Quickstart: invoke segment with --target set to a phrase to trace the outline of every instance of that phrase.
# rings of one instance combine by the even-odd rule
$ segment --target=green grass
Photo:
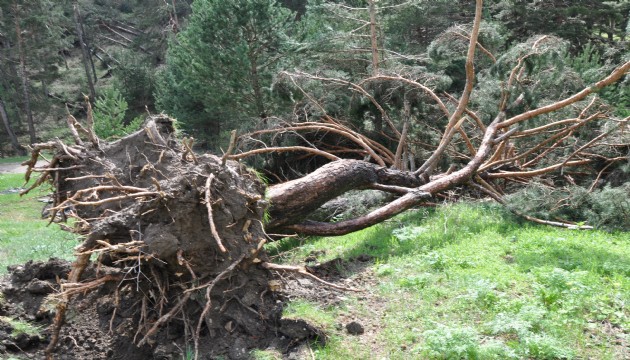
[[[269,246],[270,252],[286,263],[299,263],[313,251],[326,251],[318,260],[323,262],[337,257],[347,259],[367,253],[377,258],[369,270],[377,276],[378,284],[365,295],[344,294],[345,300],[336,308],[325,308],[300,300],[292,301],[285,312],[291,316],[301,316],[323,326],[331,335],[331,341],[314,352],[318,359],[412,358],[427,359],[618,359],[630,357],[630,352],[624,348],[630,341],[630,233],[609,233],[598,231],[575,231],[522,223],[496,206],[460,204],[445,206],[434,211],[423,210],[397,217],[393,221],[345,236],[304,240],[301,248],[296,248],[300,240],[284,240]],[[375,322],[378,328],[371,348],[337,327],[335,318],[353,316]],[[376,305],[382,308],[382,318],[372,320]],[[376,303],[364,300],[376,297]]]
[[[0,178],[0,274],[6,273],[6,267],[9,265],[25,263],[29,260],[46,260],[51,257],[58,257],[70,259],[73,253],[73,249],[77,244],[75,236],[60,229],[55,223],[47,227],[48,221],[41,219],[41,212],[44,204],[36,199],[47,195],[47,189],[39,189],[21,198],[18,193],[2,193],[9,189],[17,189],[23,186],[23,174],[2,174]]]
[[[21,163],[31,158],[27,156],[22,156],[20,157],[14,157],[0,158],[0,164],[15,163]]]

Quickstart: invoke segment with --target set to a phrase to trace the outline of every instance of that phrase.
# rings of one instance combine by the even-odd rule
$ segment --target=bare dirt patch
[[[360,292],[347,292],[328,287],[323,287],[315,281],[307,278],[292,276],[283,279],[285,285],[284,289],[286,297],[292,300],[301,299],[320,305],[322,308],[343,306],[346,311],[342,312],[335,320],[335,330],[344,336],[354,336],[354,340],[360,344],[363,349],[369,349],[374,358],[386,357],[379,339],[380,334],[383,329],[382,320],[385,314],[387,304],[378,294],[378,286],[379,282],[373,270],[373,258],[367,255],[362,255],[346,260],[338,258],[322,263],[317,262],[317,257],[322,254],[315,253],[304,259],[311,266],[307,266],[308,270],[322,279],[337,285],[356,289]],[[295,359],[309,358],[310,349],[304,344],[294,349],[292,353]],[[348,304],[349,297],[355,297],[360,305]],[[363,309],[369,309],[368,313]]]
[[[20,164],[22,163],[0,163],[0,174],[24,174],[26,171],[28,167],[25,165]],[[39,160],[37,164],[37,166],[42,166],[46,164],[47,162],[43,160]]]
[[[140,347],[136,346],[140,333],[137,325],[142,315],[139,306],[141,301],[134,282],[120,288],[113,282],[92,292],[74,297],[68,305],[69,310],[60,333],[55,353],[55,359],[184,359],[192,350],[189,325],[184,317],[170,322],[151,343]],[[327,306],[339,305],[347,299],[348,293],[324,286],[302,276],[286,274],[277,278],[283,285],[281,290],[260,294],[273,308],[273,319],[264,319],[260,313],[247,305],[241,297],[233,297],[221,305],[215,318],[219,326],[203,332],[199,354],[201,359],[224,357],[231,359],[249,359],[251,349],[274,349],[286,359],[309,358],[308,341],[325,342],[327,336],[323,331],[300,319],[282,319],[280,315],[288,299],[305,299]],[[60,291],[59,281],[71,270],[71,264],[65,260],[52,259],[47,262],[31,262],[9,268],[11,273],[0,280],[0,291],[3,295],[0,307],[0,316],[30,323],[40,329],[37,335],[19,334],[8,323],[0,323],[0,355],[34,359],[41,359],[50,340],[51,328],[55,313],[56,294]],[[310,270],[325,280],[340,286],[352,286],[360,289],[360,300],[375,311],[369,316],[353,311],[338,318],[337,328],[360,325],[365,331],[356,335],[362,344],[377,351],[379,347],[375,339],[380,329],[379,322],[382,303],[369,289],[374,287],[376,280],[369,267],[371,260],[358,260],[344,261],[337,259],[326,263],[310,266]],[[100,269],[95,264],[86,269],[85,278],[93,278]]]

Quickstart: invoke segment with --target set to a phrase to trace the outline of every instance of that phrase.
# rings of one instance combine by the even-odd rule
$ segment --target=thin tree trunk
[[[41,82],[42,89],[41,93],[45,96],[47,96],[48,92],[48,84],[47,84],[45,79],[42,79]],[[42,70],[42,73],[46,73],[46,71],[45,66]]]
[[[174,25],[174,32],[178,32],[179,30],[179,21],[177,13],[176,5],[176,1],[174,0],[172,0],[173,11]]]
[[[371,48],[372,56],[372,73],[373,77],[378,75],[379,61],[378,44],[376,26],[376,15],[375,0],[369,0],[369,5],[370,27]]]
[[[96,97],[96,94],[93,81],[92,80],[92,75],[90,72],[90,62],[89,58],[90,56],[89,51],[85,42],[84,37],[82,26],[80,13],[79,9],[78,4],[74,3],[74,14],[75,26],[79,40],[82,53],[84,67],[88,84],[90,101],[94,101]]]
[[[16,135],[15,134],[10,123],[3,101],[0,98],[0,116],[4,125],[6,131],[10,139],[12,146],[19,155],[25,155],[26,153],[25,149],[20,145]]]
[[[8,60],[11,57],[12,49],[11,45],[9,41],[5,41],[4,45],[7,55],[7,61],[3,61],[3,65],[6,64],[7,68],[1,70],[3,74],[2,78],[5,82],[4,83],[7,88],[19,89],[21,85],[16,76],[19,73],[13,62]],[[22,116],[21,105],[23,100],[20,96],[18,91],[11,91],[12,98],[17,114],[16,118],[17,122],[20,127],[23,125]]]
[[[22,92],[25,110],[26,111],[27,121],[29,131],[30,143],[37,143],[36,132],[31,107],[30,97],[29,82],[28,74],[26,68],[26,59],[24,45],[21,33],[19,10],[17,4],[14,2],[15,18],[15,23],[16,37],[18,45],[18,49],[20,64],[20,71],[22,86]]]
[[[83,40],[85,44],[87,50],[89,63],[90,63],[93,76],[95,85],[98,81],[98,78],[93,59],[91,47],[86,36],[85,35],[85,31],[82,21],[80,24],[82,32],[83,36],[84,34]]]
[[[257,66],[256,55],[254,54],[250,56],[251,78],[254,95],[254,99],[256,108],[256,110],[261,118],[265,118],[266,116],[265,110],[259,78]]]

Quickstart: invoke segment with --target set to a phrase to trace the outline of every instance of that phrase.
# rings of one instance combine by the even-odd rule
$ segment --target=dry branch
[[[439,146],[415,173],[424,176],[433,169],[437,161],[441,158],[447,147],[450,143],[460,123],[460,119],[468,105],[474,82],[475,77],[474,72],[474,56],[479,33],[482,13],[483,0],[476,0],[476,9],[474,22],[470,37],[470,42],[466,59],[466,83],[462,94],[455,110],[450,117]]]
[[[238,154],[225,156],[229,159],[236,160],[246,158],[255,155],[270,153],[295,152],[300,151],[305,152],[321,156],[328,159],[332,161],[340,160],[340,158],[328,152],[320,150],[319,149],[300,146],[291,146],[287,147],[268,147],[249,151]]]

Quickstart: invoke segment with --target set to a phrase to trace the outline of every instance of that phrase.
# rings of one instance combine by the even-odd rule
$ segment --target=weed
[[[477,333],[471,328],[452,328],[441,325],[432,330],[424,331],[421,336],[424,340],[424,344],[418,348],[420,354],[426,358],[433,359],[477,359],[479,356],[479,349],[480,345]]]
[[[546,309],[541,308],[534,305],[528,305],[523,307],[517,313],[500,313],[490,322],[486,324],[489,328],[491,334],[496,335],[511,334],[516,335],[520,338],[525,337],[533,332],[538,332],[542,327],[542,322],[544,318],[548,313]]]
[[[497,285],[494,283],[486,279],[481,279],[472,284],[472,286],[468,291],[468,297],[474,301],[478,306],[489,308],[499,300],[496,290]]]
[[[392,235],[399,241],[405,241],[414,240],[418,238],[421,234],[426,232],[430,229],[425,226],[409,226],[405,227],[399,228],[392,231]]]
[[[22,334],[26,334],[32,336],[41,336],[42,329],[27,322],[22,320],[10,318],[8,317],[0,316],[0,321],[6,324],[12,328],[12,332],[11,335],[15,337]]]
[[[195,352],[193,348],[189,346],[186,346],[186,349],[184,354],[182,354],[182,360],[193,360],[195,357]]]
[[[286,318],[302,319],[308,321],[325,328],[333,328],[335,321],[335,314],[330,311],[325,311],[318,305],[311,302],[301,300],[297,300],[289,303],[283,312],[283,317]]]
[[[427,254],[422,257],[425,263],[429,265],[430,269],[437,271],[441,271],[445,270],[448,266],[448,261],[449,261],[448,257],[438,252],[433,251]]]
[[[253,350],[250,354],[253,360],[279,360],[283,359],[283,357],[281,353],[275,350],[260,350],[256,349],[258,350]]]
[[[571,359],[575,357],[574,351],[564,346],[557,340],[549,336],[536,334],[533,334],[522,339],[525,347],[522,355],[533,359],[549,360],[554,359]]]
[[[420,274],[418,275],[412,275],[400,278],[396,281],[398,285],[403,288],[423,289],[430,283],[431,279],[431,274]]]

